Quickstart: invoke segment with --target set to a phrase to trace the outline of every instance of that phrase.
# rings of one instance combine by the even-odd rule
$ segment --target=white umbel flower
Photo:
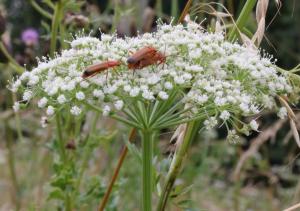
[[[17,92],[19,88],[22,84],[21,80],[20,79],[16,80],[11,86],[10,89],[13,93]]]
[[[41,117],[41,121],[40,121],[42,128],[46,128],[48,125],[48,118],[46,116],[42,116],[44,117]]]
[[[102,100],[103,98],[104,100],[104,94],[102,90],[96,89],[93,91],[93,96],[94,96]]]
[[[62,50],[61,54],[52,59],[41,59],[37,67],[30,71],[25,72],[11,84],[10,89],[14,91],[20,90],[23,94],[23,101],[29,101],[34,96],[40,99],[38,106],[43,108],[50,104],[55,109],[64,109],[70,104],[77,104],[71,109],[73,114],[81,113],[81,104],[88,103],[95,106],[103,107],[103,114],[107,115],[114,110],[122,110],[125,104],[134,104],[137,99],[151,105],[156,100],[167,100],[171,95],[175,99],[190,107],[192,111],[181,115],[207,115],[206,128],[212,128],[217,124],[219,119],[225,121],[230,118],[251,116],[265,110],[278,109],[273,96],[280,95],[287,95],[293,91],[285,75],[279,73],[271,58],[261,54],[259,50],[250,50],[241,44],[228,42],[223,34],[206,32],[195,22],[189,21],[188,25],[158,25],[156,32],[145,34],[137,37],[122,39],[114,35],[108,35],[102,34],[101,40],[91,37],[76,37],[71,43],[71,49]],[[159,65],[150,64],[133,72],[126,64],[130,49],[135,52],[146,46],[151,46],[155,48],[161,53],[166,55],[166,61]],[[108,61],[109,60],[119,61],[122,63],[86,79],[80,77],[89,65]],[[286,114],[286,110],[279,108],[278,117],[283,118]],[[259,125],[252,124],[252,128],[257,130]],[[230,120],[225,123],[230,127]],[[249,129],[250,125],[244,125]]]
[[[32,91],[28,90],[26,91],[25,91],[23,95],[23,99],[24,101],[28,101],[32,98],[33,94]]]
[[[48,99],[45,97],[41,98],[38,102],[38,106],[39,108],[43,108],[47,105]]]
[[[18,112],[20,108],[20,103],[19,102],[15,102],[13,106],[13,108],[14,112]]]
[[[59,95],[57,99],[57,100],[59,104],[63,104],[67,101],[65,96],[63,95]]]
[[[220,118],[225,121],[229,119],[230,117],[230,113],[227,111],[226,110],[222,111],[222,113],[220,114]]]
[[[144,90],[142,94],[143,98],[147,100],[153,100],[154,99],[153,92],[152,92],[148,90]]]
[[[204,126],[205,124],[206,129],[210,130],[214,128],[218,123],[217,119],[215,117],[212,117],[208,118],[208,119],[204,121]]]
[[[174,87],[173,86],[171,82],[166,82],[165,81],[164,86],[166,89],[170,90]]]
[[[137,97],[135,96],[139,95],[140,89],[138,87],[134,87],[134,88],[130,90],[130,96],[133,97]]]
[[[257,131],[259,126],[259,124],[254,120],[252,120],[249,124],[251,129],[255,131]]]
[[[231,144],[236,144],[240,142],[240,138],[237,134],[235,130],[229,130],[227,136],[226,140]]]
[[[286,118],[287,114],[287,110],[286,107],[281,107],[278,112],[277,115],[280,119],[282,119]]]
[[[103,107],[103,116],[108,116],[111,110],[110,106],[106,105]]]
[[[166,92],[162,91],[161,90],[158,94],[159,97],[163,100],[167,100],[169,96]]]
[[[81,101],[82,100],[86,99],[85,98],[85,94],[81,91],[76,93],[76,98]]]
[[[122,110],[123,106],[124,106],[124,102],[122,100],[118,100],[114,103],[114,107],[118,110]]]
[[[86,81],[82,81],[81,83],[80,81],[80,86],[83,88],[88,88],[89,87],[89,83]]]
[[[75,116],[76,116],[80,115],[82,111],[81,108],[80,108],[77,106],[72,106],[71,110],[70,108],[70,113]]]
[[[48,106],[46,112],[48,116],[50,116],[54,115],[55,111],[54,107],[52,106]]]

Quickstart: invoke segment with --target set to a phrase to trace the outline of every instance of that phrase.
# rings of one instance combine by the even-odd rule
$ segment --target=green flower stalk
[[[154,133],[150,131],[143,131],[141,132],[142,142],[142,167],[143,165],[142,174],[142,179],[143,199],[143,210],[146,211],[151,211],[152,209],[152,200],[153,180],[153,169],[152,164],[153,152],[153,148],[155,133]]]

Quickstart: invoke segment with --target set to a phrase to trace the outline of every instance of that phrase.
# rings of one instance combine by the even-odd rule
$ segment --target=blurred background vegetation
[[[173,194],[173,205],[169,210],[280,210],[300,201],[300,182],[299,177],[300,169],[299,150],[295,144],[287,121],[277,119],[275,114],[269,113],[260,118],[263,133],[255,133],[235,144],[226,142],[222,130],[201,133],[194,143],[184,169]],[[13,96],[6,88],[7,81],[19,73],[7,62],[7,57],[0,50],[0,197],[0,210],[52,210],[52,202],[46,198],[50,188],[49,180],[53,172],[51,148],[52,128],[43,129],[40,125],[40,114],[34,109],[26,110],[16,117],[11,109]],[[156,21],[160,19],[165,22],[173,21],[171,17],[178,18],[187,1],[181,0],[97,0],[82,1],[70,0],[63,15],[61,36],[65,42],[59,43],[59,49],[68,48],[68,42],[76,33],[87,34],[100,38],[100,31],[106,33],[117,31],[118,36],[135,36],[140,33],[155,31]],[[51,12],[54,0],[0,0],[0,24],[1,42],[17,63],[29,69],[37,64],[36,57],[48,56],[50,47]],[[278,59],[277,65],[288,70],[300,62],[300,5],[298,1],[282,1],[282,6],[279,11],[275,0],[270,0],[266,19],[267,27],[264,40],[261,47]],[[121,148],[124,143],[122,134],[115,132],[120,129],[112,120],[98,122],[98,129],[109,135],[101,140],[95,147],[92,158],[89,162],[86,183],[90,190],[89,194],[82,196],[82,203],[89,202],[82,210],[89,210],[96,207],[104,193],[105,187],[111,175]],[[139,192],[138,162],[131,152],[126,160],[107,210],[138,210]],[[169,141],[172,131],[166,131],[156,149],[160,156],[156,160],[163,160],[160,165],[162,175],[167,172],[169,145]],[[222,3],[236,19],[246,0],[215,0],[214,2]],[[217,19],[208,8],[204,7],[202,11],[196,13],[193,18],[197,17],[204,27],[209,29]],[[250,34],[256,31],[255,12],[246,24]],[[194,1],[194,5],[212,2],[207,0]],[[223,10],[219,5],[213,5],[216,11]],[[41,14],[37,7],[41,7],[46,14]],[[126,128],[120,128],[126,134]],[[188,191],[178,191],[184,188]],[[191,187],[186,186],[193,183]]]

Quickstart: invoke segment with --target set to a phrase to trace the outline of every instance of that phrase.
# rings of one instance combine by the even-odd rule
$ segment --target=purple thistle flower
[[[39,36],[39,35],[36,29],[32,28],[28,28],[26,29],[22,32],[21,39],[23,43],[24,41],[25,45],[29,46],[36,45],[38,44]]]

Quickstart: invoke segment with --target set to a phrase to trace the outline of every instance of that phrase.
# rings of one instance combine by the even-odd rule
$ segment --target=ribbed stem
[[[151,131],[142,131],[142,179],[143,201],[143,211],[152,211],[152,201],[153,173],[152,163],[153,151],[153,145],[154,133]]]
[[[61,159],[65,164],[66,160],[66,155],[64,142],[62,132],[62,128],[60,115],[57,113],[55,117],[56,117],[56,125],[57,129],[56,127],[57,133],[57,142]]]
[[[175,181],[177,177],[180,172],[182,164],[189,147],[197,132],[200,124],[200,121],[195,121],[188,123],[185,135],[183,140],[181,144],[177,148],[170,167],[169,171],[167,175],[166,182],[163,188],[162,193],[160,197],[159,202],[157,207],[157,211],[164,211],[169,197],[169,195],[173,187]]]

